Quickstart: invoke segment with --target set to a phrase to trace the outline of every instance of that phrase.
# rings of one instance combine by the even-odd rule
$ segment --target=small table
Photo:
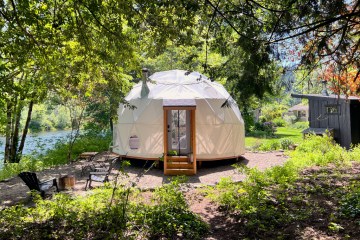
[[[99,153],[97,152],[85,152],[81,153],[78,157],[80,159],[87,159],[92,157],[96,155],[97,154]]]
[[[64,175],[66,176],[61,176],[59,179],[59,188],[62,190],[70,190],[74,188],[75,184],[75,176],[73,175]]]

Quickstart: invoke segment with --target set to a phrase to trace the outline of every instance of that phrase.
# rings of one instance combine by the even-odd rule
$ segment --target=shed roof
[[[355,96],[348,96],[346,99],[346,96],[344,95],[338,95],[332,94],[328,96],[325,96],[321,94],[298,94],[294,93],[290,95],[296,98],[304,98],[308,99],[315,98],[334,99],[339,99],[344,100],[349,99],[347,100],[353,101],[357,100],[358,102],[360,99],[360,98]]]

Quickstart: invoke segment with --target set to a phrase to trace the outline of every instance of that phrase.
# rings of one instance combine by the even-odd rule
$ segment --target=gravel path
[[[213,185],[219,182],[220,178],[225,177],[230,177],[235,181],[240,181],[245,178],[245,174],[240,174],[231,166],[236,161],[227,161],[203,162],[202,166],[198,169],[197,175],[189,177],[189,183],[195,187],[203,185]],[[134,183],[139,187],[143,189],[152,189],[165,183],[169,182],[169,177],[163,175],[163,171],[159,169],[153,168],[145,173],[143,169],[144,161],[134,161],[131,166],[124,168],[129,177],[119,179],[123,183]],[[27,204],[31,201],[28,192],[29,190],[19,177],[15,177],[6,181],[0,182],[0,209],[19,203]],[[74,175],[76,179],[76,184],[73,190],[64,192],[72,194],[84,195],[87,191],[84,191],[87,175],[81,177],[81,168],[88,162],[82,161],[46,170],[37,173],[39,179],[43,179],[58,178],[65,175]],[[256,167],[261,170],[274,166],[283,164],[288,158],[281,152],[273,152],[259,153],[247,152],[238,162],[246,165],[249,167]],[[149,162],[147,166],[151,164]]]

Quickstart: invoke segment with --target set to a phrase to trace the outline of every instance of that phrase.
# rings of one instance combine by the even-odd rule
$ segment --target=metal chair
[[[80,175],[83,176],[84,176],[87,171],[91,172],[96,171],[93,169],[98,168],[104,168],[106,167],[105,162],[109,159],[105,159],[105,161],[100,163],[96,161],[99,159],[103,157],[107,152],[100,152],[88,158],[87,163],[86,165],[81,168],[81,172]]]
[[[96,182],[100,182],[104,183],[109,181],[109,176],[116,162],[119,158],[120,157],[114,157],[111,161],[109,167],[107,168],[94,168],[94,171],[90,172],[87,181],[86,180],[85,190],[87,190],[87,188],[91,188],[91,184],[93,181]]]

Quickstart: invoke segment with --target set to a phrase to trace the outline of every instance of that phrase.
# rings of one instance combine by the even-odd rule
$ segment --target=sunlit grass
[[[264,134],[259,133],[255,133],[250,136],[246,136],[245,139],[245,145],[247,149],[251,149],[252,147],[257,145],[271,143],[269,142],[275,141],[279,141],[282,139],[288,139],[292,140],[295,144],[297,144],[301,142],[303,138],[302,135],[302,130],[289,127],[278,127],[275,136],[268,136]]]

